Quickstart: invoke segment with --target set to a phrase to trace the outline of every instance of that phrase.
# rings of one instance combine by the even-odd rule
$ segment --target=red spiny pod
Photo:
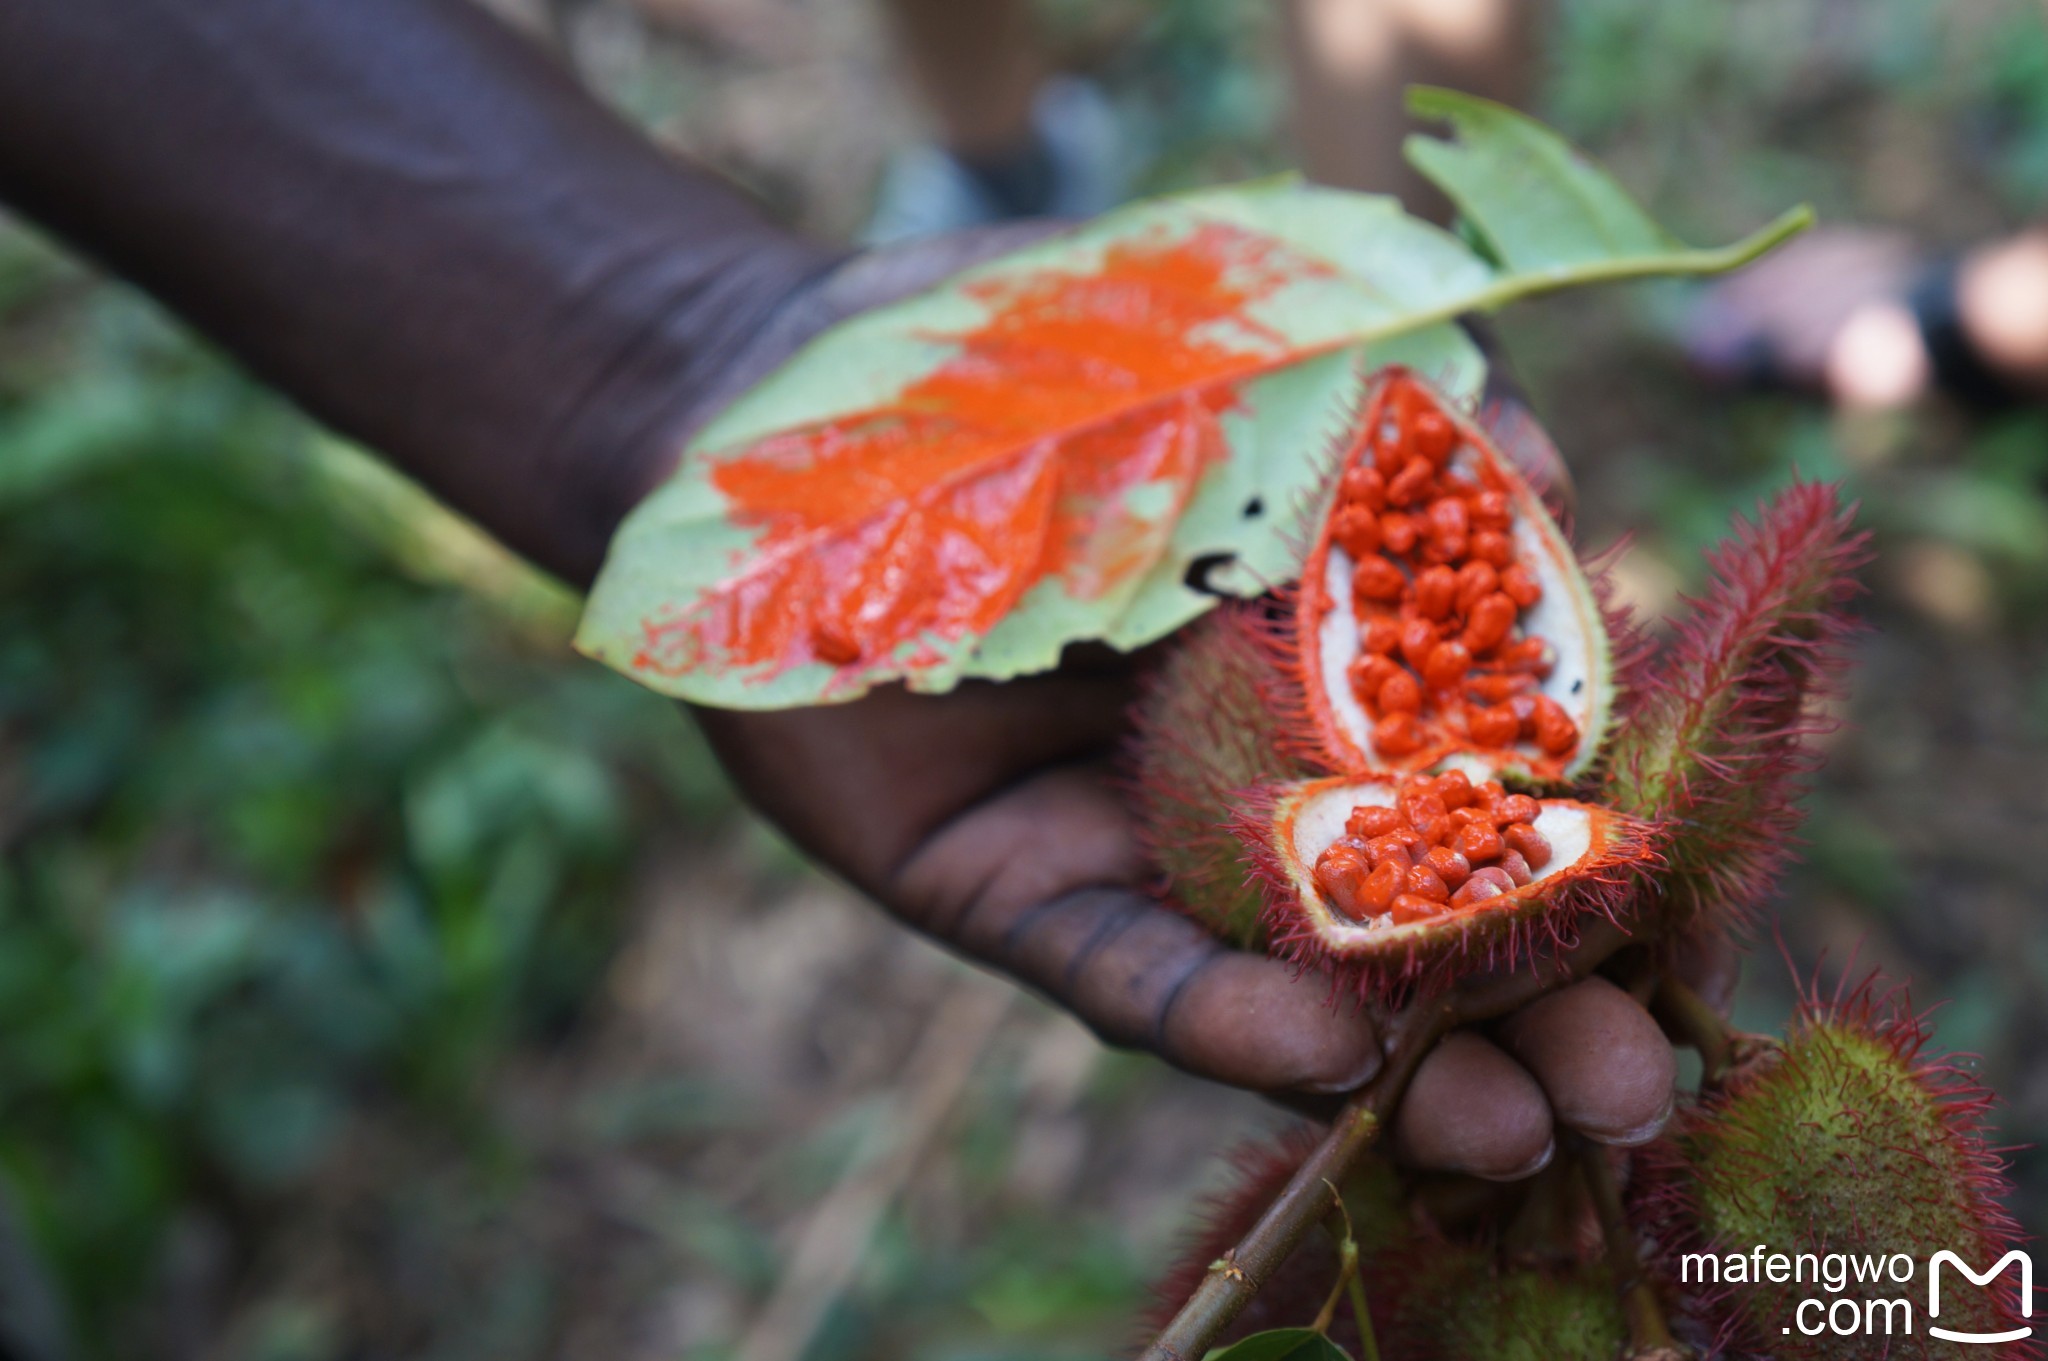
[[[1227,939],[1328,971],[1357,994],[1387,997],[1571,943],[1587,913],[1617,916],[1633,884],[1658,862],[1648,826],[1612,809],[1554,794],[1538,801],[1506,785],[1560,792],[1592,769],[1608,728],[1618,675],[1611,618],[1537,493],[1480,429],[1409,372],[1389,369],[1369,384],[1341,454],[1296,588],[1269,600],[1224,606],[1180,644],[1139,707],[1133,762],[1141,824],[1173,898]],[[1373,809],[1405,811],[1417,799],[1444,805],[1408,830],[1420,840],[1396,872],[1346,825]],[[1493,815],[1505,798],[1526,806],[1518,818]],[[1376,514],[1377,533],[1357,527]]]
[[[1929,1029],[1899,990],[1879,992],[1874,976],[1843,994],[1807,994],[1784,1042],[1742,1063],[1720,1089],[1686,1111],[1660,1142],[1640,1152],[1632,1218],[1654,1243],[1662,1288],[1706,1355],[1769,1356],[1784,1361],[1862,1361],[1867,1357],[1996,1356],[2016,1361],[2040,1357],[2007,1279],[1982,1288],[1951,1269],[1941,1289],[1939,1317],[1930,1316],[1932,1259],[1946,1250],[1979,1272],[1998,1264],[2022,1242],[2017,1226],[2000,1203],[2011,1187],[1982,1126],[1992,1098],[1961,1066],[1926,1053]],[[1932,1328],[1999,1339],[1987,1347],[1938,1342]]]
[[[1868,538],[1852,527],[1852,514],[1830,485],[1796,482],[1766,503],[1708,555],[1712,585],[1675,624],[1675,639],[1643,687],[1609,756],[1602,801],[1667,827],[1665,895],[1680,922],[1710,914],[1722,924],[1744,925],[1766,899],[1795,843],[1802,783],[1819,762],[1809,739],[1830,727],[1813,706],[1840,679],[1853,626],[1846,609],[1862,589],[1855,574],[1868,558]]]

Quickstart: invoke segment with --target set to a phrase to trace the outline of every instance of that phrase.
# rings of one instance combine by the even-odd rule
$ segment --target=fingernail
[[[1629,1148],[1648,1143],[1660,1134],[1673,1115],[1675,1107],[1675,1093],[1666,1098],[1661,1110],[1655,1118],[1631,1130],[1616,1134],[1608,1134],[1590,1130],[1584,1131],[1587,1137],[1599,1143],[1614,1147]]]
[[[1344,1094],[1354,1091],[1373,1079],[1381,1069],[1383,1061],[1376,1049],[1369,1048],[1354,1071],[1335,1079],[1301,1083],[1300,1090],[1313,1094]]]
[[[1537,1157],[1521,1168],[1505,1174],[1471,1173],[1482,1180],[1497,1182],[1514,1182],[1533,1176],[1544,1169],[1553,1161],[1556,1151],[1556,1142],[1552,1138]]]

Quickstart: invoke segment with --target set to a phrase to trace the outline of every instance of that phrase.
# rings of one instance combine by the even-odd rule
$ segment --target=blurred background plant
[[[1217,1148],[1278,1118],[1259,1104],[1116,1054],[882,923],[738,810],[686,718],[566,651],[576,604],[360,453],[314,430],[135,297],[18,227],[0,225],[0,1317],[21,1357],[326,1358],[1033,1358],[1109,1356]],[[1799,468],[1848,481],[1881,536],[1872,632],[1813,813],[1811,857],[1786,894],[1785,951],[1801,961],[1854,948],[1941,999],[1940,1042],[1980,1053],[2015,1143],[2048,1132],[2044,825],[2048,825],[2048,417],[1838,417],[1794,398],[1705,393],[1665,342],[1687,295],[1645,288],[1548,303],[1509,318],[1508,341],[1582,483],[1581,538],[1597,547],[1633,530],[1627,589],[1652,610],[1683,588],[1730,511]],[[1802,197],[1833,220],[1898,223],[1938,249],[2024,223],[2048,200],[2048,34],[2037,0],[1791,0],[1729,7],[1562,0],[1549,23],[1541,114],[1602,157],[1660,216],[1699,240],[1729,237]],[[874,10],[819,0],[505,0],[504,7],[657,136],[730,170],[778,209],[829,235],[858,227],[884,157],[917,128]],[[1109,90],[1159,190],[1285,167],[1280,42],[1268,9],[1206,0],[1047,4],[1063,52]],[[1775,1025],[1791,995],[1768,946],[1741,998],[1742,1020]],[[2045,1222],[2048,1162],[2021,1154],[2022,1219]],[[810,1321],[788,1326],[791,1272]]]

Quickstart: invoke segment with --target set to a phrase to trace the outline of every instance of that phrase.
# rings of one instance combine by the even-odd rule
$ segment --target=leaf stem
[[[1344,1278],[1359,1335],[1360,1361],[1381,1361],[1372,1323],[1368,1301],[1364,1291],[1362,1270],[1354,1247],[1349,1268]]]
[[[1452,320],[1469,312],[1490,313],[1512,302],[1568,288],[1662,276],[1715,274],[1738,268],[1812,226],[1817,217],[1810,205],[1800,204],[1748,236],[1726,246],[1603,259],[1536,270],[1504,273],[1494,283],[1431,309],[1405,314],[1392,324],[1358,330],[1345,343],[1365,344]]]

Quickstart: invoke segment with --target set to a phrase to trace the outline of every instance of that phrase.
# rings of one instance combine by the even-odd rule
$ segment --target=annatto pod
[[[1340,1187],[1348,1221],[1360,1249],[1362,1278],[1381,1361],[1613,1361],[1626,1338],[1613,1280],[1598,1261],[1556,1260],[1542,1266],[1508,1262],[1491,1246],[1445,1238],[1406,1205],[1403,1177],[1383,1155],[1367,1153]],[[1163,1324],[1199,1284],[1213,1262],[1238,1241],[1278,1194],[1318,1141],[1308,1131],[1296,1130],[1276,1141],[1244,1146],[1232,1155],[1236,1175],[1231,1185],[1209,1202],[1202,1222],[1156,1288],[1153,1327]],[[1336,1286],[1340,1260],[1331,1235],[1318,1230],[1293,1253],[1226,1331],[1218,1346],[1267,1329],[1304,1326]],[[1362,1355],[1351,1309],[1340,1306],[1331,1322],[1330,1337],[1351,1355]]]
[[[1595,761],[1615,702],[1614,651],[1602,603],[1534,489],[1480,429],[1411,373],[1391,368],[1370,383],[1338,459],[1297,587],[1268,601],[1224,607],[1188,636],[1137,712],[1134,784],[1142,829],[1175,899],[1227,940],[1265,948],[1386,997],[1484,963],[1508,963],[1535,947],[1571,941],[1583,913],[1616,909],[1634,872],[1655,862],[1644,824],[1582,801],[1531,794],[1571,786]]]
[[[2007,1189],[2002,1163],[1987,1146],[1980,1126],[1991,1096],[1954,1064],[1923,1056],[1928,1030],[1897,992],[1879,994],[1870,980],[1843,997],[1806,999],[1783,1047],[1750,1061],[1655,1145],[1643,1151],[1634,1218],[1654,1238],[1664,1287],[1718,1355],[1764,1355],[1787,1361],[1863,1361],[1871,1357],[2039,1357],[2038,1344],[2023,1340],[2009,1274],[1993,1288],[1977,1288],[1951,1269],[1943,1283],[1940,1318],[1927,1317],[1929,1260],[1943,1249],[1957,1254],[1976,1271],[1988,1269],[2019,1243],[2019,1230],[1998,1202]],[[2016,1335],[1995,1348],[1935,1339],[1929,1324],[1960,1333]],[[1830,1254],[1841,1254],[1838,1291],[1824,1277]],[[1909,1314],[1894,1306],[1867,1306],[1872,1300],[1903,1300]],[[1789,1267],[1770,1268],[1775,1253],[1785,1254]]]
[[[1376,1309],[1374,1319],[1383,1361],[1615,1361],[1627,1341],[1627,1330],[1612,1277],[1601,1263],[1546,1267],[1506,1264],[1485,1248],[1435,1242],[1398,1260],[1385,1261],[1387,1306]]]

